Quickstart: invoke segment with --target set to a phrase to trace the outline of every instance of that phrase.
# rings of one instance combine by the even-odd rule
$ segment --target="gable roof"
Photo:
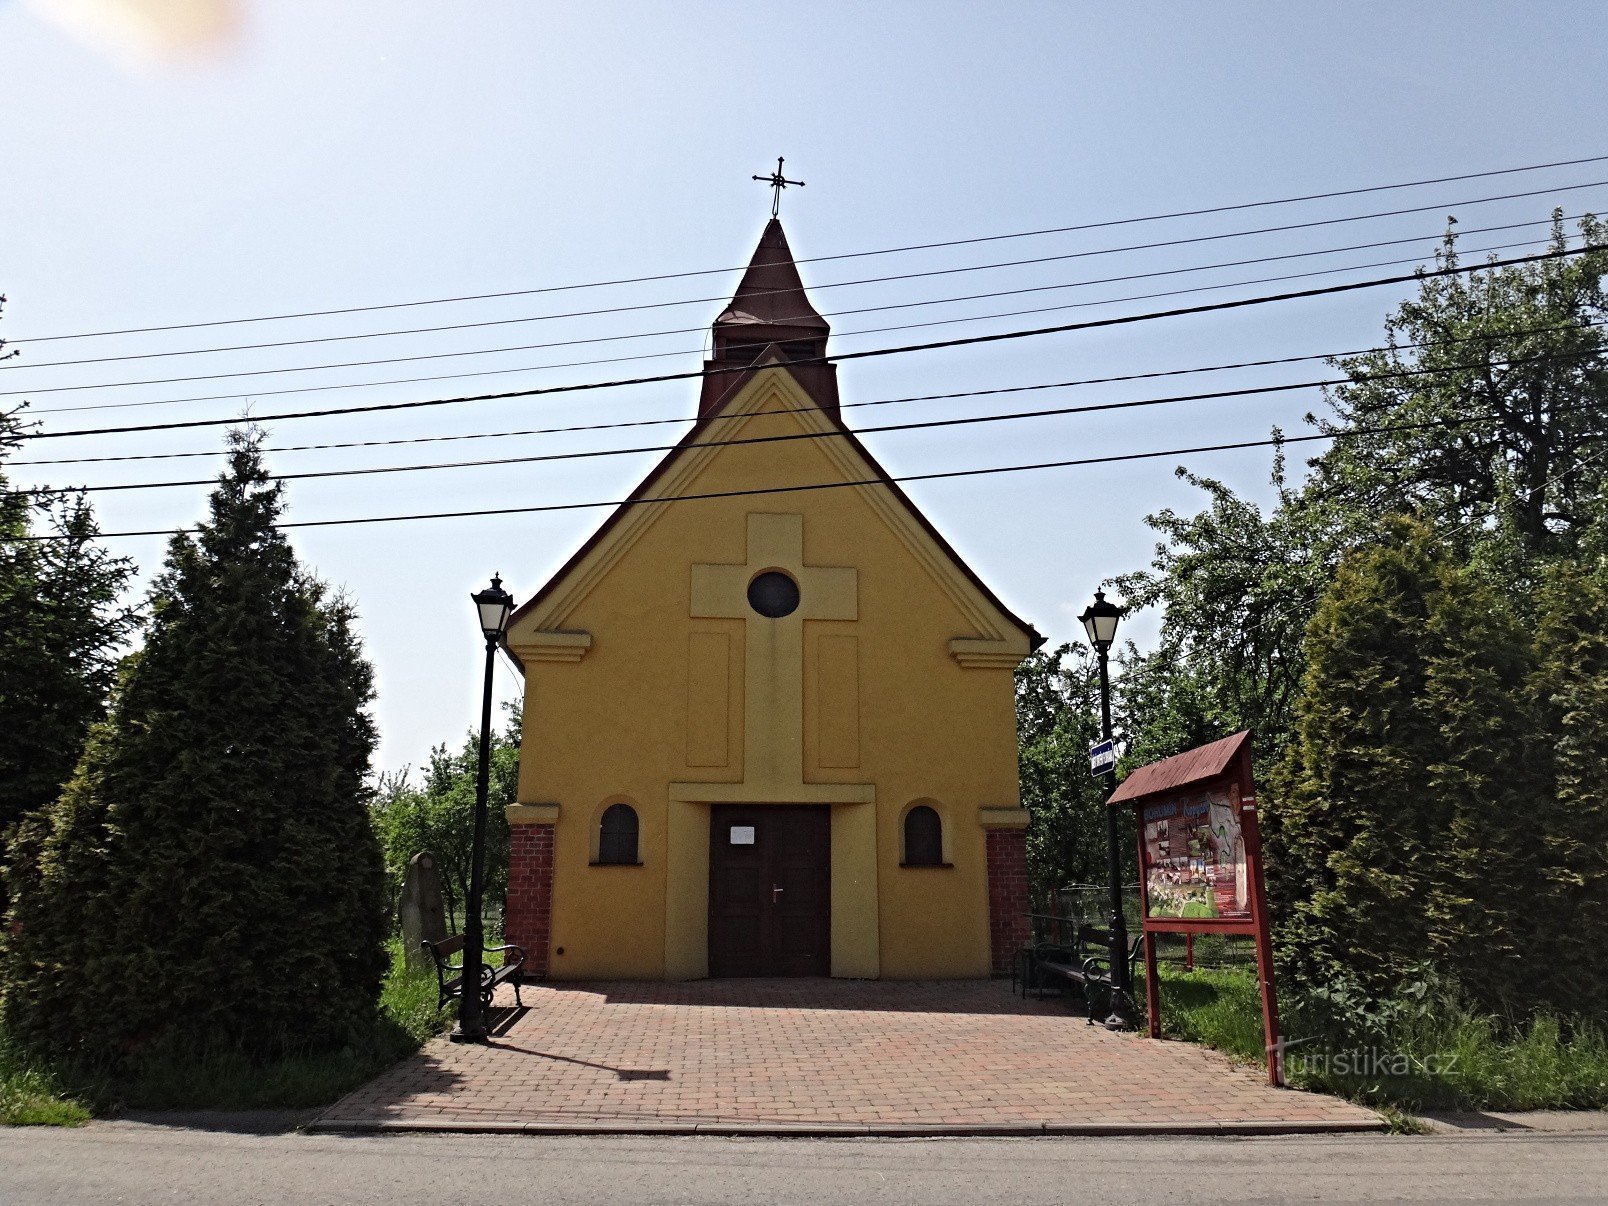
[[[510,617],[507,632],[551,601],[551,613],[542,617],[547,632],[563,624],[572,603],[588,592],[587,577],[634,540],[651,520],[635,520],[644,506],[657,506],[675,498],[676,472],[688,479],[722,442],[700,439],[716,418],[740,418],[744,406],[759,405],[771,392],[752,388],[761,374],[780,374],[799,405],[792,410],[806,430],[793,438],[815,439],[864,497],[935,577],[987,640],[1005,640],[1013,627],[1036,650],[1045,638],[1006,607],[960,557],[842,421],[837,403],[836,366],[821,353],[799,360],[778,342],[806,337],[824,354],[829,326],[809,302],[781,224],[774,216],[768,223],[731,302],[714,323],[718,357],[721,343],[736,335],[745,350],[740,363],[713,360],[706,365],[698,416],[690,429],[562,567]],[[757,497],[840,485],[795,483],[745,492]],[[576,575],[578,596],[568,597],[563,590]],[[654,492],[668,478],[666,494]]]
[[[701,417],[591,536],[539,590],[510,616],[508,630],[548,600],[633,511],[644,505],[661,506],[666,500],[650,496],[653,489],[680,460],[699,448],[712,446],[701,438],[716,419],[725,416],[732,403],[747,392],[744,387],[762,372],[781,372],[796,383],[801,393],[808,393],[795,370],[774,347],[763,354],[750,372],[743,374],[725,396],[726,405]],[[812,407],[810,413],[828,426],[818,437],[824,443],[840,438],[851,453],[863,461],[869,472],[865,480],[874,484],[842,487],[830,482],[830,488],[847,488],[868,491],[886,491],[898,508],[918,525],[945,558],[1008,624],[1026,636],[1032,649],[1038,649],[1046,640],[1034,627],[1010,611],[933,526],[841,418],[835,409]],[[772,490],[754,490],[755,498],[810,489],[809,483],[788,484]]]
[[[1250,739],[1251,733],[1245,730],[1214,742],[1141,767],[1130,774],[1108,799],[1108,804],[1134,800],[1173,791],[1218,777],[1230,768]]]

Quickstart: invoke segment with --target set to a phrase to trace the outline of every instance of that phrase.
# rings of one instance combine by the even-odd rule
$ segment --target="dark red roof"
[[[757,325],[825,332],[830,328],[809,301],[780,221],[773,217],[768,223],[729,306],[716,320],[715,326]]]
[[[1176,790],[1218,777],[1230,768],[1250,739],[1250,731],[1242,731],[1231,736],[1139,768],[1130,774],[1108,799],[1110,803],[1129,801]]]

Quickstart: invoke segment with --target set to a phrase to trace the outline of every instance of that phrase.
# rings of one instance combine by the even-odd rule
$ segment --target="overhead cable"
[[[1447,374],[1475,368],[1496,368],[1577,358],[1588,353],[1573,353],[1437,368],[1404,369],[1355,377],[1331,378],[1153,398],[874,425],[855,429],[855,435],[924,430],[1142,408],[1187,402],[1249,397],[1368,382]],[[354,477],[439,470],[489,467],[716,448],[834,438],[843,434],[835,429],[704,440],[685,445],[669,444],[542,453],[511,457],[272,474],[275,480],[284,481]],[[39,487],[18,491],[38,495],[132,491],[216,485],[216,478],[63,487]]]
[[[1454,420],[1437,420],[1290,436],[1040,462],[873,477],[841,481],[748,488],[658,497],[635,497],[627,499],[344,518],[287,521],[272,526],[280,529],[344,526],[575,511],[634,506],[656,506],[739,497],[773,496],[847,488],[860,488],[1117,463],[1339,439],[1404,431],[1464,426],[1498,417],[1487,413]],[[179,535],[187,529],[151,529],[100,533],[102,539]],[[66,539],[59,534],[22,535],[14,539],[36,542]]]
[[[869,358],[989,344],[1094,329],[1099,329],[1334,295],[1360,290],[1568,258],[1608,249],[1608,244],[1587,244],[1577,248],[1546,252],[1471,265],[1458,265],[1320,287],[1077,322],[842,353],[787,362],[794,366],[825,363],[843,363]],[[339,415],[425,408],[474,402],[588,392],[661,382],[735,376],[763,370],[749,364],[603,381],[530,388],[505,392],[286,413],[261,417],[260,422],[277,422]],[[232,425],[236,418],[206,418],[113,427],[30,433],[34,440]]]
[[[1192,375],[1353,357],[1393,350],[1382,345],[1367,348],[1105,376],[845,402],[838,404],[841,410],[925,401],[938,401]],[[505,438],[689,424],[695,420],[691,415],[492,431],[264,447],[263,452],[275,453],[337,450]],[[227,450],[216,447],[202,450],[78,457],[15,459],[7,463],[14,466],[64,465],[177,459],[225,456]],[[1608,320],[1505,330],[1499,336],[1505,340],[1569,330],[1608,327]],[[1472,342],[1489,342],[1494,336],[1485,334],[1394,345],[1394,350],[1404,351]],[[798,413],[806,408],[784,408],[764,413],[771,416]]]
[[[1038,237],[1325,200],[1606,162],[1607,154],[1395,183],[1367,186],[1077,224],[796,259],[795,264],[818,263]],[[287,320],[576,291],[585,289],[642,284],[744,271],[746,264],[725,268],[695,270],[513,290],[357,306],[33,337],[29,342],[47,342]]]
[[[532,323],[695,305],[725,304],[726,297],[702,297],[689,299],[452,324],[198,348],[156,351],[40,362],[18,360],[0,366],[0,371],[23,371],[106,363],[261,350]],[[1244,266],[1415,243],[1434,236],[1425,235],[1250,258],[1182,268],[1174,268],[1072,282],[831,311],[819,315],[828,318],[992,298]],[[810,293],[831,289],[1038,264],[1244,237],[1295,228],[1277,227],[1110,248],[1087,250],[1059,255],[811,285]],[[465,356],[697,333],[707,330],[707,325],[461,351],[449,355]],[[300,371],[433,359],[428,355],[280,369],[275,371]],[[1459,232],[1463,236],[1551,224],[1550,218],[1470,228]],[[1415,213],[1485,202],[1480,200],[1421,207]],[[756,290],[750,298],[796,292],[790,289]],[[1607,180],[1548,191],[1608,186]],[[1359,221],[1382,215],[1360,215],[1343,221]],[[1383,216],[1396,216],[1406,211],[1390,211]],[[784,318],[773,320],[781,325],[792,320]],[[1330,225],[1343,219],[1325,220]]]

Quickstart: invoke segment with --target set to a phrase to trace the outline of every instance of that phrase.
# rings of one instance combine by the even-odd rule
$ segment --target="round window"
[[[749,585],[747,595],[751,607],[760,614],[769,618],[779,618],[787,616],[797,609],[800,599],[799,589],[795,581],[785,573],[774,571],[767,571],[756,576]]]

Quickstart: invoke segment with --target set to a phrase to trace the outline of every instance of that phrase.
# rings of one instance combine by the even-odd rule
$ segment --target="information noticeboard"
[[[1149,1028],[1152,1037],[1160,1037],[1160,1002],[1156,960],[1156,934],[1242,934],[1254,937],[1267,1045],[1269,1082],[1283,1084],[1270,933],[1251,760],[1250,733],[1245,732],[1133,770],[1108,800],[1111,806],[1133,805],[1136,813]]]

